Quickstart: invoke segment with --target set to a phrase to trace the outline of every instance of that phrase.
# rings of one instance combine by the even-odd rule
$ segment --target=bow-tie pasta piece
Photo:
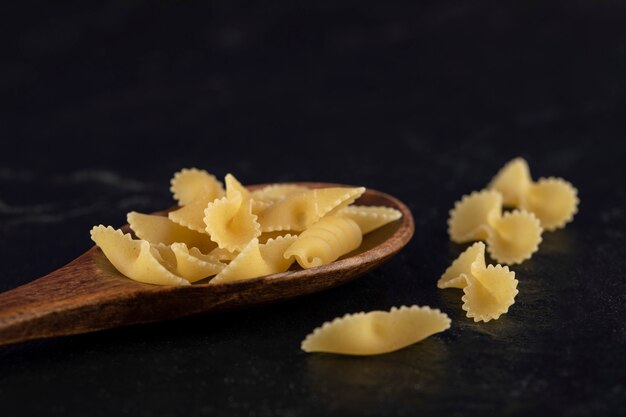
[[[540,178],[537,182],[533,182],[528,166],[525,160],[521,158],[516,158],[505,165],[489,184],[488,188],[499,191],[503,194],[503,200],[505,205],[527,210],[535,214],[540,221],[542,226],[545,230],[552,231],[563,227],[572,220],[578,209],[579,201],[576,188],[570,183],[560,178]]]
[[[348,188],[344,187],[332,187],[309,190],[295,194],[275,203],[259,213],[258,219],[262,232],[268,232],[286,230],[303,231],[323,217],[332,214],[351,204],[365,192],[365,187]]]
[[[260,244],[257,238],[252,239],[248,245],[214,278],[208,284],[218,284],[245,280],[268,275],[287,271],[293,262],[293,258],[286,259],[283,255],[286,249],[296,240],[295,236],[288,235],[268,241],[266,244]]]
[[[204,211],[204,217],[205,231],[211,236],[211,240],[217,243],[219,247],[231,251],[241,251],[252,239],[261,235],[260,226],[257,221],[257,217],[252,211],[253,203],[250,192],[237,181],[234,176],[229,173],[226,177],[226,196],[208,204]]]
[[[180,225],[201,233],[205,233],[204,214],[204,210],[208,204],[219,198],[223,197],[225,193],[221,183],[215,179],[215,177],[202,170],[193,169],[185,169],[175,174],[171,182],[171,187],[174,197],[178,201],[181,208],[169,213],[168,216],[172,221]]]
[[[100,225],[92,228],[91,233],[91,238],[102,251],[107,258],[120,273],[136,281],[150,284],[163,285],[190,285],[189,281],[170,272],[164,265],[165,261],[156,249],[151,246],[149,242],[142,240],[133,240],[129,233],[125,235],[122,231]]]
[[[455,207],[450,212],[450,216],[448,222],[448,232],[451,240],[457,243],[461,243],[478,240],[486,240],[489,235],[491,226],[502,214],[502,195],[496,191],[484,190],[479,192],[474,192],[468,195],[463,196],[461,200],[455,203]]]
[[[286,250],[284,254],[285,258],[295,257],[295,258],[302,268],[306,269],[328,264],[359,247],[362,241],[362,233],[357,223],[347,217],[339,216],[329,216],[322,219],[300,234],[296,241]]]
[[[252,193],[252,197],[256,200],[266,202],[274,202],[282,200],[286,198],[309,190],[308,188],[302,186],[289,184],[274,184],[267,186],[253,192]]]
[[[224,190],[221,183],[212,175],[205,171],[194,168],[183,169],[175,174],[171,181],[171,191],[175,200],[177,200],[180,206],[185,206],[200,198],[211,201],[217,198],[221,198],[224,194]]]
[[[515,158],[504,166],[492,180],[487,188],[500,192],[503,197],[503,205],[507,207],[518,207],[521,203],[526,193],[532,182],[528,165],[526,161],[522,158]]]
[[[462,253],[451,265],[444,273],[437,283],[438,288],[442,289],[449,288],[464,288],[467,284],[466,276],[472,274],[472,271],[485,269],[486,267],[484,252],[485,252],[485,244],[482,242],[476,242]]]
[[[513,271],[509,271],[508,267],[499,265],[489,265],[485,269],[473,271],[474,273],[466,276],[467,284],[463,289],[464,294],[462,298],[463,304],[462,309],[466,311],[467,318],[473,318],[475,322],[482,321],[487,322],[493,319],[496,320],[503,314],[507,313],[510,306],[514,304],[516,295],[518,294],[517,286],[518,282]]]
[[[508,267],[499,265],[490,265],[486,266],[484,257],[485,245],[481,242],[477,242],[462,253],[445,272],[439,280],[437,284],[439,288],[462,288],[464,292],[462,299],[464,303],[462,308],[467,312],[467,317],[472,318],[476,321],[487,321],[499,318],[501,314],[506,313],[511,305],[515,303],[515,297],[518,293],[517,287],[518,282],[513,271],[509,271]]]
[[[549,177],[551,178],[542,178],[530,186],[526,195],[520,207],[525,209],[535,214],[540,221],[543,228],[549,231],[552,231],[564,227],[567,223],[571,222],[578,209],[579,200],[577,194],[577,190],[568,182],[560,178]]]
[[[509,264],[516,264],[531,258],[532,254],[536,252],[542,240],[542,234],[543,230],[538,219],[532,213],[522,210],[514,210],[516,211],[506,213],[500,218],[495,220],[493,224],[493,228],[487,239],[487,249],[491,257],[498,262]]]
[[[195,247],[204,253],[208,253],[218,246],[212,241],[206,233],[200,233],[173,222],[168,217],[155,215],[149,215],[136,212],[131,212],[127,214],[127,221],[136,236],[141,239],[153,244],[161,243],[167,245],[177,242],[181,242],[191,247]]]
[[[174,211],[169,212],[168,215],[169,219],[180,225],[201,233],[206,233],[204,219],[204,211],[209,204],[215,201],[214,197],[207,194],[207,196],[198,198],[190,203]]]
[[[366,234],[396,220],[400,219],[402,215],[400,211],[389,207],[365,206],[360,206],[352,205],[344,208],[338,211],[337,215],[348,217],[356,222],[360,227],[362,234]]]
[[[447,315],[436,309],[415,306],[409,307],[403,306],[399,308],[394,307],[389,311],[375,311],[364,313],[349,314],[325,323],[308,335],[302,343],[301,348],[307,352],[323,352],[350,355],[373,355],[387,353],[401,349],[449,328],[451,322]]]

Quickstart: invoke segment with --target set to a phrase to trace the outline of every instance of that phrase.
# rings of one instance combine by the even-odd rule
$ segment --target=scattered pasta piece
[[[127,214],[127,220],[130,227],[138,238],[145,240],[152,244],[161,243],[167,245],[177,242],[181,242],[191,247],[195,247],[204,253],[208,253],[218,246],[210,240],[209,236],[205,233],[200,233],[196,231],[180,225],[174,222],[167,217],[154,215],[143,214],[136,212],[131,212]]]
[[[145,240],[133,240],[129,233],[125,235],[122,231],[100,225],[92,228],[91,233],[92,240],[98,245],[105,255],[117,270],[127,277],[140,282],[161,285],[190,285],[189,281],[172,273],[163,265],[164,261],[158,251]]]
[[[487,187],[503,194],[503,201],[506,206],[516,207],[534,213],[545,230],[552,231],[564,227],[567,223],[572,221],[574,216],[577,212],[579,201],[576,188],[570,183],[560,178],[540,178],[537,182],[533,182],[526,161],[521,158],[516,158],[505,165]]]
[[[465,277],[467,274],[471,274],[472,269],[482,269],[486,268],[485,258],[484,254],[485,250],[485,244],[482,242],[476,242],[462,253],[451,265],[444,273],[437,283],[438,288],[442,289],[449,288],[464,288],[467,284]]]
[[[437,283],[438,288],[462,288],[464,292],[462,299],[464,303],[462,307],[467,313],[467,318],[473,318],[475,322],[499,319],[500,315],[508,312],[509,307],[514,304],[518,292],[517,288],[518,282],[513,271],[509,271],[508,267],[499,265],[486,265],[484,256],[485,246],[483,242],[477,242],[464,251],[451,265],[444,273]]]
[[[365,206],[358,206],[354,205],[343,208],[336,213],[336,214],[347,217],[355,221],[361,229],[362,234],[366,234],[396,220],[400,219],[402,215],[401,212],[395,209],[387,207]]]
[[[386,353],[398,350],[422,340],[433,334],[441,332],[449,328],[451,322],[447,315],[436,309],[415,306],[409,307],[403,306],[399,308],[394,307],[389,311],[375,311],[364,313],[349,314],[325,323],[308,335],[302,343],[301,348],[306,352],[324,352],[351,355],[373,355]]]
[[[362,233],[357,223],[349,218],[342,216],[327,216],[316,223],[301,233],[297,239],[284,253],[284,257],[287,258],[294,256],[298,263],[305,269],[329,264],[344,255],[359,247],[362,241]]]
[[[339,187],[314,189],[294,194],[273,204],[263,211],[259,213],[258,218],[262,232],[288,230],[300,232],[304,230],[326,215],[330,215],[339,210],[351,204],[366,191],[364,187],[351,188]]]
[[[450,216],[448,222],[448,230],[451,240],[457,243],[461,243],[478,240],[486,240],[489,235],[489,231],[495,220],[501,216],[502,212],[502,195],[495,191],[484,190],[479,192],[474,192],[469,195],[463,196],[461,200],[456,203],[454,207],[450,212]]]
[[[257,238],[252,239],[248,245],[213,279],[208,284],[218,284],[239,281],[263,276],[287,271],[294,260],[290,258],[285,259],[283,255],[286,249],[296,240],[295,236],[288,235],[269,240],[264,244],[260,244]]]
[[[519,206],[532,182],[528,165],[526,161],[522,158],[515,158],[506,164],[491,181],[487,188],[500,192],[502,195],[503,205],[507,207],[517,207]]]
[[[473,318],[475,322],[484,321],[496,320],[503,314],[507,313],[510,306],[514,304],[516,295],[518,294],[517,286],[519,281],[515,279],[515,273],[509,270],[507,266],[495,265],[488,265],[485,269],[473,271],[475,273],[466,276],[468,284],[463,289],[464,294],[462,298],[463,304],[462,309],[466,311],[467,318]]]
[[[516,264],[530,258],[537,250],[542,239],[541,235],[543,230],[534,214],[523,210],[518,210],[502,214],[502,198],[499,192],[491,190],[482,190],[463,197],[450,212],[450,217],[448,221],[448,230],[451,240],[458,243],[479,240],[483,240],[487,242],[489,254],[498,262],[509,264]]]
[[[577,196],[577,191],[572,184],[560,178],[541,178],[536,183],[532,184],[526,195],[524,202],[519,206],[534,213],[539,219],[543,228],[550,231],[562,228],[568,223],[571,222],[578,209],[579,200]]]
[[[232,251],[240,251],[253,239],[257,237],[261,234],[259,223],[257,221],[257,216],[252,213],[252,200],[250,194],[233,176],[229,175],[227,178],[227,189],[226,196],[209,204],[204,211],[204,220],[206,232],[210,235],[212,240],[217,243],[219,247]]]
[[[508,212],[494,222],[492,231],[487,239],[487,249],[491,257],[499,262],[511,265],[520,263],[531,258],[532,254],[537,251],[542,240],[542,228],[539,221],[531,212],[516,210],[512,212]]]

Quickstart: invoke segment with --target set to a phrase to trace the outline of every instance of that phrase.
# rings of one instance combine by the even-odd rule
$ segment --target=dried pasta
[[[413,306],[409,307],[403,306],[399,308],[394,307],[389,311],[373,311],[366,313],[349,314],[325,323],[307,336],[302,343],[301,348],[307,352],[324,352],[349,355],[373,355],[387,353],[401,349],[449,328],[451,322],[447,315],[434,308]]]
[[[402,215],[400,211],[389,207],[371,206],[361,206],[353,205],[344,208],[338,211],[337,215],[345,216],[355,221],[361,230],[362,234],[366,234],[396,220],[400,219]]]
[[[259,244],[258,238],[253,238],[248,244],[227,267],[222,270],[215,278],[210,281],[210,284],[218,284],[239,281],[263,276],[287,271],[289,267],[293,262],[293,257],[285,258],[283,255],[286,249],[296,240],[295,236],[288,235],[269,240],[264,244]]]
[[[164,261],[163,265],[173,273],[193,283],[206,278],[217,274],[223,270],[226,265],[220,262],[212,256],[203,254],[196,248],[189,248],[183,243],[174,243],[170,245],[159,244],[153,245],[159,252]]]
[[[172,221],[180,225],[201,233],[205,233],[205,226],[203,221],[204,215],[204,210],[210,202],[222,197],[225,193],[221,183],[212,175],[202,170],[192,168],[190,169],[184,169],[176,173],[171,181],[171,191],[181,207],[177,210],[171,212],[167,215]]]
[[[362,233],[357,223],[349,218],[344,216],[336,215],[338,216],[328,216],[322,219],[301,233],[297,239],[284,253],[285,258],[295,257],[300,266],[306,269],[325,265],[334,261],[343,255],[359,247],[362,241]]]
[[[294,194],[274,203],[266,209],[259,213],[258,218],[262,232],[267,232],[287,230],[299,232],[303,231],[326,215],[330,215],[353,203],[365,191],[364,187],[349,188],[339,187],[314,189]]]
[[[508,264],[520,263],[529,258],[537,251],[542,239],[543,230],[537,218],[531,213],[524,210],[517,210],[502,214],[502,197],[499,192],[491,190],[482,190],[463,197],[450,212],[448,223],[448,232],[452,241],[459,243],[478,240],[483,240],[487,242],[487,249],[489,253],[496,261]]]
[[[133,240],[130,234],[125,234],[120,230],[100,225],[91,229],[91,238],[100,248],[116,269],[124,275],[136,281],[150,284],[165,285],[190,285],[189,281],[172,273],[163,265],[164,261],[157,249],[153,248],[146,240]]]
[[[130,227],[138,238],[145,240],[152,244],[161,243],[167,245],[177,242],[181,242],[190,247],[195,247],[204,253],[208,253],[217,247],[217,244],[211,241],[207,234],[198,232],[173,222],[168,217],[162,216],[143,214],[136,212],[131,212],[127,214],[127,221]]]
[[[563,227],[572,220],[578,209],[579,201],[576,188],[570,183],[561,178],[550,177],[546,178],[540,178],[537,182],[533,182],[530,173],[527,162],[521,158],[516,158],[505,165],[498,173],[489,184],[488,188],[498,191],[503,195],[504,206],[515,207],[534,213],[545,230],[552,231]]]
[[[134,236],[109,227],[99,226],[92,228],[91,237],[115,267],[124,275],[139,282],[160,285],[186,285],[203,282],[208,278],[210,284],[233,282],[287,271],[296,260],[304,267],[308,268],[329,263],[359,247],[363,235],[401,217],[400,211],[384,207],[351,206],[365,191],[365,187],[335,187],[311,189],[297,184],[272,184],[253,191],[248,190],[231,174],[225,175],[224,186],[212,175],[203,170],[192,168],[179,171],[172,177],[170,190],[179,207],[163,216],[131,212],[126,216]]]
[[[444,273],[437,283],[438,288],[462,288],[464,293],[462,299],[463,303],[462,307],[468,318],[473,318],[475,322],[482,321],[488,322],[493,319],[498,319],[502,314],[507,313],[510,306],[514,304],[518,292],[517,288],[518,282],[515,278],[515,273],[505,266],[497,265],[486,265],[484,256],[485,246],[483,242],[477,242],[462,253]]]
[[[257,237],[261,234],[260,226],[257,220],[257,216],[252,213],[252,200],[250,194],[230,173],[226,178],[227,189],[226,196],[213,202],[208,204],[204,211],[204,215],[205,231],[211,236],[211,240],[217,243],[219,247],[232,251],[236,250],[241,251],[251,240]]]
[[[171,185],[170,189],[175,200],[177,200],[180,206],[185,206],[200,198],[205,198],[208,196],[213,199],[219,198],[224,195],[224,190],[222,184],[212,175],[203,170],[193,168],[188,169],[183,169],[179,172],[175,173],[171,181]]]

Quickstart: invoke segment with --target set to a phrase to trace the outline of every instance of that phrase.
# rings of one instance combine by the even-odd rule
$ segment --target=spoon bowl
[[[350,281],[385,262],[409,242],[414,232],[414,222],[410,211],[406,205],[390,195],[368,188],[355,204],[370,206],[387,206],[401,211],[403,217],[364,236],[362,245],[354,251],[327,265],[304,270],[300,269],[242,281],[212,285],[196,284],[189,286],[157,286],[134,281],[120,274],[106,258],[100,249],[95,246],[65,266],[32,282],[0,294],[0,346],[35,339],[91,332],[115,327],[173,319],[201,313],[236,309],[284,300],[321,291]],[[344,185],[324,183],[292,183],[310,188],[318,188]],[[265,184],[247,187],[252,190],[265,186]],[[123,229],[129,231],[127,224]]]

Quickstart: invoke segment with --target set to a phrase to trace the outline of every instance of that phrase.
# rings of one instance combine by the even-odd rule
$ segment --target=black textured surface
[[[626,201],[623,142],[626,137],[626,5],[612,1],[546,2],[542,1],[488,2],[435,1],[403,6],[313,2],[305,7],[286,2],[235,3],[111,1],[96,7],[84,2],[69,6],[10,3],[2,14],[5,45],[0,73],[0,95],[5,103],[0,123],[0,290],[10,289],[58,268],[90,247],[88,228],[97,223],[120,225],[129,210],[149,212],[171,205],[167,181],[173,172],[188,165],[205,168],[220,176],[232,170],[244,183],[307,180],[360,184],[391,193],[409,204],[416,218],[416,234],[409,246],[389,263],[347,286],[289,302],[226,315],[206,316],[0,348],[0,415],[163,416],[196,415],[423,415],[433,416],[538,415],[594,416],[626,413],[626,306]],[[546,234],[538,254],[516,268],[520,293],[510,312],[495,322],[475,324],[462,314],[459,292],[437,290],[434,282],[464,246],[449,243],[446,234],[447,212],[461,195],[484,186],[502,164],[518,154],[528,159],[534,176],[563,176],[580,188],[581,210],[569,228]],[[301,339],[320,323],[348,312],[386,308],[404,303],[438,306],[454,320],[450,330],[399,352],[368,359],[305,354],[298,349]]]

